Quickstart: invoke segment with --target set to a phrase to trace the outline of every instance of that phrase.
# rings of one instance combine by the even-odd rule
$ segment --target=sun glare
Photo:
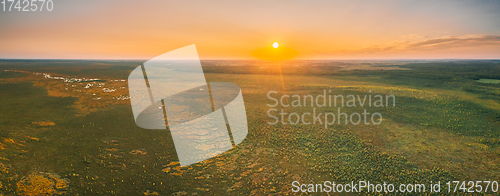
[[[274,42],[273,45],[274,48],[278,48],[279,46],[278,42]]]
[[[288,45],[286,45],[280,46],[279,42],[274,42],[270,45],[273,47],[269,47],[269,46],[257,49],[252,52],[252,56],[258,58],[258,59],[269,60],[285,60],[292,59],[296,56],[297,56],[298,52],[292,48],[288,47]]]

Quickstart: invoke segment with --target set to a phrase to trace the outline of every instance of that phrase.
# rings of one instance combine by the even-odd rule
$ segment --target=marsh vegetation
[[[128,91],[120,81],[127,78],[129,73],[142,62],[130,61],[41,61],[1,60],[0,66],[0,195],[30,195],[36,188],[46,194],[75,195],[193,195],[244,195],[291,194],[292,182],[317,183],[324,181],[346,182],[364,180],[376,183],[427,183],[431,181],[464,180],[499,180],[500,173],[500,84],[483,80],[500,80],[500,61],[365,62],[293,61],[273,62],[247,61],[202,61],[206,79],[210,82],[233,82],[241,87],[246,108],[249,130],[247,138],[235,148],[214,158],[186,167],[180,167],[169,130],[147,130],[136,127],[128,99],[116,100],[110,97],[127,96]],[[268,124],[267,104],[273,104],[267,97],[267,92],[276,91],[278,97],[285,94],[296,95],[322,95],[325,89],[335,94],[368,96],[372,94],[396,96],[396,107],[365,108],[370,112],[380,112],[384,117],[380,125],[367,125],[337,124],[326,129],[321,125]],[[4,72],[10,70],[47,73],[56,76],[75,78],[100,78],[105,85],[100,89],[85,88],[86,82],[72,88],[62,81],[21,72]],[[276,109],[299,113],[310,112],[310,107],[289,108],[277,106]],[[321,107],[319,112],[337,112],[335,107]],[[110,86],[117,91],[105,92],[101,89]],[[342,108],[347,112],[357,112],[355,108]],[[103,100],[91,99],[102,94]]]

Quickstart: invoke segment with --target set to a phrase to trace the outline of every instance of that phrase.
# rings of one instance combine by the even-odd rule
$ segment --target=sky
[[[175,49],[195,44],[201,59],[250,59],[261,58],[253,54],[269,47],[277,41],[281,48],[295,52],[294,59],[500,59],[500,0],[483,0],[469,1],[447,0],[436,1],[426,0],[413,1],[407,0],[356,1],[308,0],[201,1],[184,0],[176,1],[150,0],[146,1],[120,0],[71,0],[53,0],[54,6],[53,11],[24,12],[0,10],[0,58],[59,59],[149,59]]]

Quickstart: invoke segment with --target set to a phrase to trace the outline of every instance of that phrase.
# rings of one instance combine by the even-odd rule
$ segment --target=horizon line
[[[318,59],[314,59],[298,59],[278,60],[281,61],[388,61],[386,60],[395,61],[413,61],[417,60],[424,61],[450,60],[500,60],[500,58],[398,58],[376,59],[365,59],[361,58],[357,59],[328,59],[324,58]],[[5,60],[72,60],[91,61],[95,60],[108,61],[147,61],[151,59],[128,59],[108,58],[110,59],[104,58],[89,59],[77,58],[0,58],[0,61]],[[241,61],[275,61],[273,60],[256,59],[244,58],[207,58],[205,59],[198,59],[201,61],[219,61],[217,60],[224,61],[222,60],[228,61],[232,61],[230,60],[236,61],[240,60]]]

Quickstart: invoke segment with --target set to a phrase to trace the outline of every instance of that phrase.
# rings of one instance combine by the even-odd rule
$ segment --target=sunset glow
[[[367,1],[360,2],[344,1],[319,1],[315,2],[297,1],[278,2],[274,1],[222,2],[213,4],[208,2],[175,2],[155,1],[142,4],[128,0],[120,2],[120,6],[116,6],[112,1],[103,2],[98,9],[93,2],[81,1],[59,1],[52,12],[29,13],[9,12],[0,12],[0,21],[2,25],[0,29],[0,58],[23,58],[134,59],[147,59],[177,48],[196,43],[201,59],[255,59],[254,51],[259,50],[279,40],[277,53],[292,49],[295,59],[425,59],[448,58],[500,58],[500,3],[482,3],[483,1]]]

